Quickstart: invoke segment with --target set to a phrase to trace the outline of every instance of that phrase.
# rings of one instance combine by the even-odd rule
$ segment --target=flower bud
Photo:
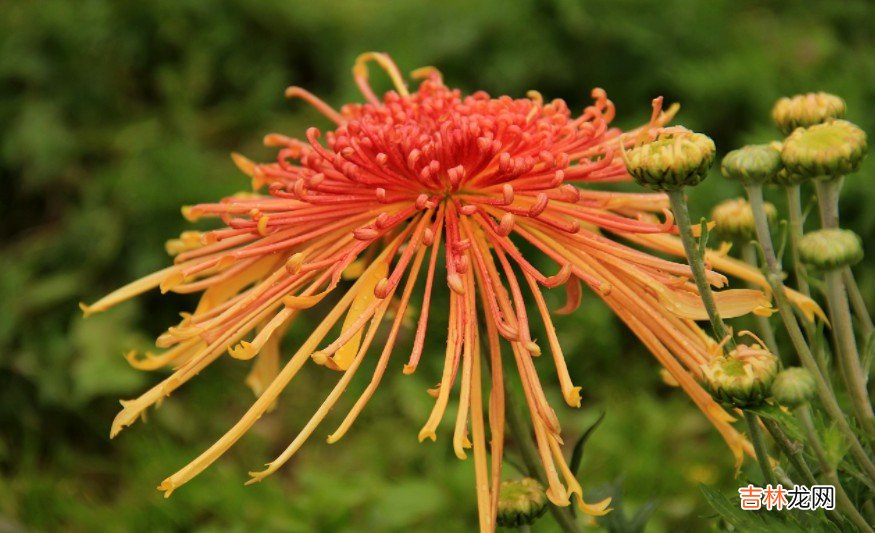
[[[794,408],[804,404],[810,400],[816,393],[816,386],[815,379],[809,371],[800,367],[792,367],[779,372],[772,385],[772,395],[778,403],[789,408]]]
[[[837,96],[822,92],[794,96],[790,98],[785,97],[778,100],[772,109],[772,117],[779,130],[786,136],[793,132],[797,127],[808,127],[834,119],[839,119],[845,117],[846,105],[843,99]]]
[[[826,271],[853,265],[860,261],[863,257],[863,249],[860,237],[852,231],[844,229],[822,229],[805,234],[798,242],[800,259],[807,264]]]
[[[714,161],[716,149],[712,139],[702,134],[685,131],[684,132],[667,134],[653,141],[633,148],[624,153],[624,157],[628,172],[640,184],[651,189],[662,191],[670,191],[679,190],[685,186],[695,186],[703,180]]]
[[[867,152],[867,137],[864,131],[852,123],[842,120],[835,120],[830,122],[796,130],[784,141],[781,155],[782,161],[788,172],[809,178],[817,177],[829,179],[854,172],[858,170]]]
[[[717,401],[737,408],[747,408],[759,406],[770,394],[771,386],[778,370],[778,358],[759,344],[747,345],[740,344],[726,356],[715,358],[702,366],[703,379],[706,386]]]
[[[801,184],[809,180],[807,176],[798,174],[788,171],[786,167],[781,167],[783,168],[768,181],[773,184],[786,187]]]
[[[752,209],[749,203],[743,198],[724,200],[712,210],[712,218],[715,224],[715,229],[721,238],[731,242],[744,243],[756,238],[755,222]],[[777,210],[773,204],[766,202],[764,208],[767,217],[771,223],[777,216]]]
[[[547,500],[543,486],[537,480],[530,478],[503,481],[500,486],[497,517],[497,525],[503,527],[517,527],[534,523],[547,509]]]
[[[773,178],[782,169],[781,153],[773,146],[766,144],[760,145],[751,145],[729,152],[723,159],[721,165],[721,171],[724,177],[739,181],[746,185],[763,183]]]

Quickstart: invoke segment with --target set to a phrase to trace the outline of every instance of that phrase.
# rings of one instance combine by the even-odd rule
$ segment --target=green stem
[[[827,229],[835,229],[839,228],[839,212],[838,207],[839,193],[842,182],[841,178],[830,180],[815,180],[815,184],[818,200],[818,204],[822,228]]]
[[[800,189],[799,184],[786,187],[786,192],[789,216],[789,221],[791,248],[791,255],[794,266],[797,287],[800,293],[808,297],[812,296],[810,290],[807,278],[807,272],[805,266],[801,261],[799,257],[798,244],[803,235],[803,220]]]
[[[762,420],[763,424],[795,469],[802,477],[807,484],[812,485],[817,484],[815,477],[808,466],[803,454],[801,445],[793,441],[784,433],[779,424],[772,420],[764,418]]]
[[[826,478],[836,489],[838,508],[862,531],[870,533],[874,531],[853,504],[841,484],[835,468],[831,465],[821,444],[813,423],[810,408],[807,404],[797,407],[795,412],[802,426],[811,447],[814,451],[820,465],[822,473]]]
[[[735,341],[729,336],[728,329],[719,314],[710,285],[707,280],[705,267],[703,258],[694,239],[687,205],[683,190],[676,190],[667,192],[687,257],[695,282],[709,318],[715,337],[719,341],[729,338],[726,347],[728,351],[735,347]]]
[[[757,315],[755,317],[760,335],[762,336],[769,350],[778,357],[779,355],[778,347],[774,332],[768,317]],[[755,247],[750,243],[745,243],[742,248],[742,256],[744,261],[758,269],[759,267]],[[753,284],[749,284],[753,288],[757,287]]]
[[[868,339],[875,327],[873,323],[862,294],[850,268],[851,267],[845,267],[842,272],[843,281],[847,290],[849,300],[853,308],[854,313],[858,319],[863,337]]]
[[[539,480],[543,485],[547,487],[547,479],[542,470],[538,453],[532,441],[532,437],[529,426],[521,412],[521,408],[518,402],[516,389],[509,383],[507,373],[504,373],[504,380],[506,415],[506,421],[517,444],[529,477]],[[567,533],[581,533],[582,529],[577,523],[569,507],[561,507],[550,504],[548,507],[552,515],[562,530]]]
[[[774,251],[763,203],[762,185],[748,185],[746,189],[754,216],[758,238],[763,250],[769,272],[767,280],[772,289],[779,312],[793,346],[802,364],[814,377],[819,397],[829,417],[836,425],[845,438],[854,457],[870,478],[875,480],[875,466],[869,458],[853,431],[844,413],[838,403],[827,380],[821,372],[808,346],[785,293],[782,281],[783,274]]]
[[[844,381],[856,416],[871,445],[875,446],[875,413],[870,402],[864,373],[861,364],[853,329],[851,316],[841,277],[841,270],[833,270],[825,273],[827,303],[832,324],[834,337]]]
[[[811,294],[806,267],[799,257],[798,244],[804,234],[804,220],[802,212],[801,191],[799,184],[786,187],[786,191],[789,217],[789,233],[791,244],[791,255],[793,262],[797,288],[801,294],[810,298]],[[816,344],[815,358],[822,372],[826,373],[827,363],[822,345]],[[812,343],[818,334],[814,323],[806,320],[802,324],[809,343]]]
[[[750,436],[760,468],[764,476],[766,484],[774,484],[774,474],[769,463],[769,458],[765,446],[762,433],[759,426],[759,417],[755,414],[749,411],[744,411],[744,417],[749,429]]]
[[[817,480],[805,460],[805,456],[802,452],[802,444],[791,440],[781,428],[781,425],[774,421],[764,418],[763,423],[778,445],[793,465],[796,470],[803,478],[809,487],[813,485],[818,485]],[[841,526],[843,522],[841,514],[834,511],[826,511],[832,521]],[[834,471],[832,477],[827,476],[828,481],[836,488],[836,492],[843,491],[838,482],[838,477]],[[796,484],[791,481],[787,486],[795,486]]]
[[[875,413],[870,402],[866,384],[867,380],[862,368],[853,329],[853,323],[848,302],[848,298],[841,269],[825,272],[825,289],[829,313],[843,381],[850,397],[852,406],[856,416],[872,447],[875,448]],[[816,186],[822,226],[827,229],[837,229],[839,225],[839,194],[842,178],[827,180],[816,180]]]
[[[778,482],[783,486],[788,487],[792,487],[796,485],[786,472],[778,465],[773,466],[773,471]]]

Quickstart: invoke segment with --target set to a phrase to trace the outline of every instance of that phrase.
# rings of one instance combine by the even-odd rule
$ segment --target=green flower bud
[[[816,393],[816,383],[814,378],[808,370],[800,367],[793,367],[781,371],[776,377],[772,385],[772,395],[778,403],[789,408],[794,408],[804,404],[810,400]]]
[[[724,200],[712,210],[712,219],[715,224],[715,229],[721,238],[730,242],[745,243],[756,238],[755,222],[750,204],[743,198]],[[766,202],[764,208],[767,217],[771,223],[777,216],[777,210],[773,204]]]
[[[691,132],[670,133],[648,143],[633,148],[623,153],[628,171],[640,185],[659,191],[669,191],[678,190],[686,186],[695,186],[703,180],[714,161],[716,149],[712,139],[702,134]]]
[[[758,344],[748,345],[740,344],[726,356],[715,358],[702,366],[703,382],[717,401],[733,407],[747,408],[759,406],[770,394],[772,384],[778,369],[778,360],[776,356]]]
[[[773,178],[782,169],[781,153],[773,146],[766,144],[760,145],[751,145],[729,152],[724,158],[721,164],[721,171],[724,177],[740,181],[746,185],[763,183]]]
[[[807,264],[826,271],[853,265],[860,261],[864,254],[860,237],[852,231],[844,229],[822,229],[805,234],[798,242],[800,259]]]
[[[772,117],[778,128],[785,136],[791,134],[797,127],[808,127],[835,119],[844,118],[846,110],[846,105],[843,99],[837,96],[822,92],[794,96],[790,98],[785,97],[778,100],[772,109]]]
[[[852,123],[842,120],[835,120],[830,122],[796,130],[783,143],[781,158],[788,171],[808,178],[818,177],[828,179],[851,173],[858,170],[867,152],[867,137],[864,131]]]
[[[785,187],[802,184],[810,179],[806,176],[794,173],[788,171],[786,167],[782,167],[780,171],[771,178],[768,182],[773,184]]]
[[[531,478],[521,478],[523,479],[503,481],[500,485],[497,518],[497,525],[503,527],[518,527],[524,525],[530,525],[547,511],[547,500],[543,486],[537,481]]]

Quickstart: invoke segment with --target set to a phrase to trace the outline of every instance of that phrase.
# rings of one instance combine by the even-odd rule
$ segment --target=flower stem
[[[875,413],[870,402],[865,380],[853,330],[850,311],[842,282],[840,270],[833,270],[825,273],[826,291],[827,301],[842,374],[857,418],[870,443],[875,447]]]
[[[772,243],[766,214],[764,209],[761,185],[748,185],[746,189],[754,216],[758,239],[762,247],[769,273],[766,277],[771,288],[781,317],[794,348],[802,364],[814,377],[819,397],[830,419],[835,422],[838,428],[845,438],[855,459],[865,471],[869,478],[875,480],[875,466],[869,458],[853,431],[844,413],[838,403],[828,382],[819,368],[808,346],[784,291],[781,268],[777,260]]]
[[[873,325],[872,319],[869,313],[862,294],[850,268],[851,267],[845,267],[842,272],[842,276],[847,290],[849,299],[854,312],[858,319],[863,337],[867,339],[875,329]]]
[[[518,401],[518,391],[508,381],[508,373],[504,373],[504,379],[505,399],[507,422],[522,457],[528,476],[539,480],[543,485],[547,486],[547,480],[540,467],[540,461],[538,453],[532,441],[532,435],[528,424],[525,420],[520,410],[521,408]],[[581,533],[582,530],[576,521],[570,507],[561,507],[550,504],[548,507],[552,515],[564,533]]]
[[[759,417],[750,411],[744,411],[744,417],[749,429],[750,436],[755,452],[757,460],[764,476],[766,484],[774,484],[774,474],[769,463],[769,458],[766,451],[762,433],[759,426]]]
[[[789,233],[791,245],[791,255],[793,262],[796,279],[796,284],[799,292],[808,297],[811,296],[810,288],[808,283],[806,267],[799,258],[798,244],[803,235],[803,220],[801,200],[800,185],[789,185],[785,188],[789,215]]]
[[[768,317],[757,315],[755,317],[760,335],[762,336],[769,350],[778,357],[779,355],[778,347],[774,332]],[[759,269],[755,247],[750,243],[746,243],[742,248],[742,257],[747,263]],[[754,283],[749,286],[755,287]]]
[[[857,418],[871,445],[875,448],[875,417],[866,386],[867,380],[862,368],[856,342],[846,289],[841,270],[833,270],[825,273],[825,290],[830,318],[842,376]],[[838,201],[842,178],[826,181],[820,180],[816,181],[821,222],[824,229],[837,229],[839,225],[839,210]]]
[[[817,484],[815,477],[808,466],[803,454],[801,444],[793,441],[785,434],[778,423],[773,420],[762,418],[763,424],[781,450],[786,455],[796,471],[801,475],[805,483],[812,485]]]
[[[710,285],[707,280],[704,261],[694,238],[686,200],[682,189],[667,192],[679,231],[680,235],[695,282],[709,318],[715,337],[719,342],[729,338],[726,347],[729,351],[735,347],[735,341],[729,336],[728,329],[719,314]]]
[[[667,192],[691,270],[702,300],[709,318],[716,338],[720,341],[727,339],[725,350],[731,350],[735,348],[734,339],[729,335],[729,331],[718,312],[711,288],[706,278],[704,261],[693,235],[687,204],[682,190]],[[754,446],[757,459],[767,483],[771,485],[774,481],[774,476],[770,466],[759,426],[759,417],[753,413],[745,411],[744,415],[747,423]]]
[[[791,245],[791,251],[797,288],[802,295],[811,298],[811,290],[808,281],[807,269],[799,256],[798,244],[804,234],[804,223],[802,211],[801,192],[801,186],[797,184],[785,187],[789,216],[789,234]],[[817,332],[814,323],[806,321],[802,324],[809,342],[813,344]],[[826,372],[827,365],[822,346],[817,345],[815,356],[816,360],[821,368],[822,372]]]
[[[796,414],[802,426],[811,447],[814,451],[822,471],[828,482],[835,486],[838,506],[859,529],[864,532],[873,532],[873,530],[855,507],[847,495],[839,479],[835,468],[831,465],[821,444],[812,420],[810,406],[806,404],[795,409]]]
[[[818,198],[818,202],[821,224],[824,229],[835,229],[839,227],[839,213],[838,206],[839,192],[842,182],[842,178],[828,181],[820,180],[816,180],[815,185]]]

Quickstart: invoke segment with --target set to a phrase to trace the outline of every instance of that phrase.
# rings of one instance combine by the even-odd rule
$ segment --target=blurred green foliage
[[[148,295],[84,322],[75,305],[167,264],[162,242],[187,227],[177,213],[181,204],[213,200],[247,186],[226,156],[233,149],[263,160],[273,157],[259,139],[272,130],[300,136],[307,125],[326,123],[299,102],[285,102],[281,91],[289,84],[305,86],[335,105],[359,98],[349,72],[356,54],[372,49],[390,52],[405,72],[422,65],[438,65],[453,86],[519,96],[533,87],[580,110],[593,86],[603,86],[618,106],[620,126],[640,123],[648,116],[650,98],[661,94],[684,105],[678,121],[713,136],[722,152],[744,143],[777,138],[767,118],[772,102],[781,95],[823,89],[847,98],[850,119],[875,132],[875,5],[867,1],[597,0],[380,2],[376,0],[260,1],[6,0],[0,15],[0,213],[0,530],[134,531],[187,530],[387,531],[423,527],[470,531],[475,515],[472,464],[455,460],[445,432],[436,444],[418,444],[415,436],[431,405],[425,389],[438,380],[437,362],[406,378],[395,368],[354,431],[340,444],[327,446],[323,429],[292,464],[258,486],[243,488],[247,473],[282,449],[324,396],[333,376],[314,370],[295,381],[278,410],[206,473],[165,501],[153,486],[204,449],[242,414],[252,395],[241,383],[247,369],[230,360],[214,365],[152,415],[110,444],[107,434],[120,397],[132,397],[158,377],[129,370],[121,355],[127,349],[148,347],[151,338],[193,302],[185,297]],[[745,476],[733,479],[730,453],[687,398],[661,383],[655,363],[591,294],[577,314],[557,321],[574,378],[584,389],[584,408],[559,410],[570,443],[606,408],[608,417],[587,445],[580,476],[585,488],[607,487],[622,475],[625,507],[631,514],[656,499],[649,531],[702,530],[717,521],[697,487],[702,482],[730,495]],[[869,183],[875,163],[847,182],[843,216],[875,254],[875,189]],[[696,214],[705,214],[718,199],[741,193],[739,188],[714,176],[692,193]],[[557,406],[562,405],[546,361],[541,372]],[[862,271],[863,291],[873,301],[875,277]],[[546,518],[535,530],[555,528]]]

